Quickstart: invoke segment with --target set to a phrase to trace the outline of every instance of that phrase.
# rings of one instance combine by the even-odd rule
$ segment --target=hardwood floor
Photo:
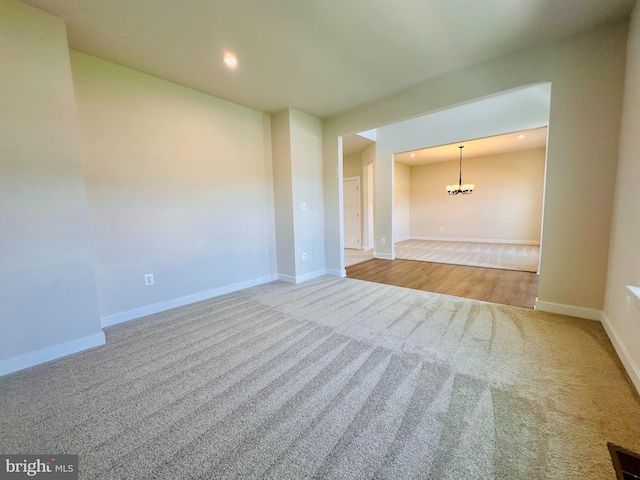
[[[473,299],[528,308],[533,308],[538,288],[538,277],[535,273],[455,265],[401,259],[391,260],[373,259],[346,268],[347,277],[357,279]]]

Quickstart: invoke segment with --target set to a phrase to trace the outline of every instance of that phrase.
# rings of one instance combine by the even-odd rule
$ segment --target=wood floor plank
[[[528,308],[533,308],[538,288],[538,276],[534,273],[509,270],[504,270],[398,259],[393,260],[372,259],[346,268],[347,277],[363,280],[472,299]]]

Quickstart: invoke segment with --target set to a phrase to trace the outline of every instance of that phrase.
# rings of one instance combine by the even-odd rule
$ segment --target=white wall
[[[463,158],[463,183],[476,183],[475,189],[471,195],[448,196],[444,186],[457,183],[459,172],[459,160],[454,160],[411,167],[411,237],[430,239],[440,238],[467,241],[490,241],[538,244],[540,237],[545,160],[545,148],[537,148],[479,157]],[[452,151],[452,158],[458,152]]]
[[[0,193],[0,363],[0,375],[82,349],[104,343],[104,335],[101,330],[88,219],[87,200],[77,130],[77,116],[64,21],[13,0],[1,0],[0,5]]]
[[[337,268],[341,263],[340,241],[339,188],[341,179],[335,177],[336,167],[341,160],[338,154],[338,135],[365,130],[528,85],[552,82],[547,155],[547,178],[545,196],[541,274],[539,281],[539,308],[552,309],[556,305],[564,305],[577,315],[596,316],[603,305],[616,164],[624,72],[627,25],[623,23],[600,28],[557,44],[547,45],[464,69],[427,81],[380,100],[327,119],[324,124],[324,147],[327,249],[328,268]],[[378,198],[386,200],[391,197],[391,188],[378,189],[380,175],[392,176],[393,169],[388,156],[394,152],[381,151],[379,134],[376,156],[376,250],[380,237],[388,235],[378,220],[388,223],[392,212],[379,210]]]
[[[361,154],[356,154],[354,155],[345,155],[343,158],[343,177],[345,178],[358,176],[362,176],[362,158]]]
[[[377,144],[395,153],[425,148],[519,131],[538,128],[547,126],[549,121],[550,107],[551,83],[546,82],[527,86],[434,112],[407,120],[376,128]]]
[[[409,166],[394,161],[394,204],[393,227],[393,241],[398,242],[409,239],[410,233],[410,215],[411,209],[410,205],[411,197],[411,170]]]
[[[296,277],[299,281],[325,273],[324,228],[324,205],[322,159],[322,120],[290,107],[291,154],[293,185],[293,201],[296,259]],[[307,254],[307,260],[302,259],[303,252]],[[301,208],[302,203],[306,204],[306,211]]]
[[[91,229],[97,256],[96,270],[101,314],[110,323],[136,316],[155,305],[172,306],[195,295],[206,297],[230,286],[258,283],[271,279],[276,272],[270,119],[268,115],[77,52],[72,52],[71,62],[81,124],[85,176],[89,195]],[[143,279],[146,273],[155,274],[155,286],[145,286]]]
[[[271,115],[272,151],[274,191],[277,252],[277,272],[285,277],[295,278],[296,272],[296,258],[295,249],[292,171],[289,110],[284,110]]]
[[[277,242],[278,256],[278,278],[285,281],[296,283],[325,274],[324,230],[324,204],[322,174],[322,122],[317,118],[292,108],[289,108],[272,115],[273,131],[273,158],[275,174]]]
[[[640,392],[640,301],[626,289],[626,285],[640,286],[640,190],[638,186],[640,182],[640,5],[636,5],[633,14],[627,48],[627,66],[621,129],[619,155],[613,218],[611,233],[611,243],[604,315],[605,326],[626,368],[636,387]],[[633,300],[627,313],[627,297]]]
[[[363,199],[362,203],[363,213],[363,243],[364,249],[369,250],[374,249],[374,199],[375,181],[373,171],[373,163],[375,159],[375,150],[376,144],[372,143],[361,155],[363,170]]]

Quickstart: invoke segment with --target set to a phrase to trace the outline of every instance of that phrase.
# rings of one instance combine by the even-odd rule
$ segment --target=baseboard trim
[[[298,276],[296,278],[296,283],[300,283],[314,279],[324,275],[326,275],[326,269],[321,269],[304,275]]]
[[[271,275],[233,284],[199,293],[193,294],[135,309],[108,316],[102,318],[101,322],[103,328],[149,315],[219,296],[266,283],[276,280],[276,275]]]
[[[322,269],[303,275],[298,276],[294,276],[279,274],[277,275],[278,280],[284,281],[289,283],[296,284],[311,280],[327,274],[327,269]]]
[[[394,243],[397,243],[411,239],[413,237],[407,236],[403,237],[400,237],[396,239],[394,239]]]
[[[395,254],[380,253],[374,251],[373,256],[376,258],[382,259],[393,260],[395,259]]]
[[[326,272],[327,275],[329,275],[341,277],[346,277],[346,269],[339,270],[333,269],[327,269]]]
[[[520,245],[532,245],[539,246],[541,241],[537,240],[515,240],[493,239],[464,238],[450,237],[431,237],[415,236],[411,236],[407,239],[412,240],[444,241],[457,242],[480,243],[498,243]]]
[[[603,312],[601,317],[601,321],[606,332],[615,350],[638,393],[640,393],[640,367],[636,365],[621,339],[614,328],[609,319]]]
[[[296,282],[296,278],[297,277],[288,275],[282,274],[278,274],[277,276],[277,280],[282,281],[289,283],[295,284]]]
[[[536,298],[534,309],[547,312],[571,316],[590,320],[601,321],[601,311],[593,309],[586,308],[567,305],[541,301]]]
[[[0,361],[0,376],[6,375],[15,372],[82,351],[99,346],[104,345],[106,341],[105,335],[102,331],[96,334],[61,344],[49,347],[36,351],[27,353]]]

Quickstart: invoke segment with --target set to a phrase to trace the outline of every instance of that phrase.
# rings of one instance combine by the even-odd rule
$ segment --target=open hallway
[[[534,273],[500,269],[475,267],[399,259],[391,260],[373,259],[347,268],[347,276],[351,278],[466,298],[533,309],[538,289],[538,276]]]

